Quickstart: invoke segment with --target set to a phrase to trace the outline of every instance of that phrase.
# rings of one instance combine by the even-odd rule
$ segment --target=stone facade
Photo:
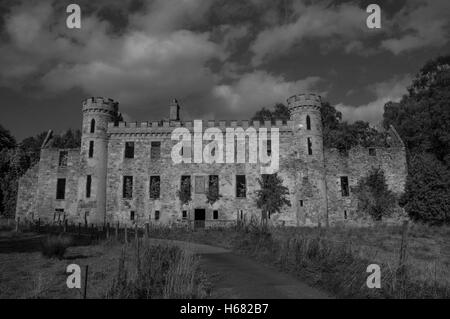
[[[179,104],[175,99],[169,106],[169,120],[155,122],[127,123],[119,121],[118,103],[106,98],[88,98],[83,103],[82,143],[80,149],[61,150],[50,147],[48,142],[42,147],[40,162],[20,180],[18,196],[17,215],[23,219],[40,218],[45,221],[55,221],[61,219],[84,223],[127,223],[185,224],[195,221],[200,225],[230,225],[241,219],[259,218],[261,213],[257,208],[255,202],[261,163],[186,163],[174,164],[171,156],[172,148],[178,142],[170,139],[174,128],[181,127],[193,131],[194,122],[179,120]],[[279,128],[279,147],[280,161],[278,174],[289,189],[291,205],[271,218],[271,223],[294,226],[333,223],[356,218],[357,204],[352,188],[371,168],[380,167],[385,173],[389,188],[398,194],[403,191],[407,173],[405,147],[393,127],[389,133],[388,147],[370,149],[359,147],[351,149],[348,154],[342,154],[335,149],[324,149],[320,111],[321,101],[319,96],[312,94],[300,94],[287,99],[292,118],[287,122],[215,121],[202,121],[202,128],[217,127],[224,133],[227,127],[259,130],[263,128]],[[190,176],[192,200],[186,205],[182,205],[177,193],[180,189],[182,176]],[[212,205],[206,202],[210,176],[217,176],[220,198]],[[246,193],[242,198],[237,196],[237,175],[245,175]],[[159,180],[159,196],[151,196],[151,180]],[[203,146],[209,142],[199,137]],[[249,150],[246,142],[246,153],[247,159]]]

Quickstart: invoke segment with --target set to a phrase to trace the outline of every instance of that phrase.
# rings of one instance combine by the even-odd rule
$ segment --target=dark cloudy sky
[[[101,1],[1,0],[0,8],[0,123],[20,139],[51,128],[57,131],[81,126],[81,100],[90,96],[107,96],[120,102],[120,108],[128,120],[145,121],[168,117],[167,105],[174,96],[181,102],[183,118],[226,119],[248,119],[259,107],[269,107],[293,94],[308,91],[318,92],[342,111],[347,120],[363,119],[375,124],[381,119],[383,105],[386,101],[399,99],[422,64],[431,58],[450,52],[450,0],[335,1],[249,0],[139,0]],[[371,30],[366,27],[366,5],[376,3],[382,7],[382,29]],[[70,3],[80,4],[82,11],[82,29],[67,29],[65,8]]]

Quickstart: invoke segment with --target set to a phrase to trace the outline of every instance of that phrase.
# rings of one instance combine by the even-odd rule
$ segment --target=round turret
[[[108,98],[98,97],[92,97],[82,101],[83,118],[82,129],[81,158],[81,167],[83,174],[80,178],[80,189],[81,191],[79,200],[83,203],[82,207],[86,207],[84,210],[79,212],[87,222],[102,223],[105,221],[106,206],[106,187],[108,152],[108,123],[116,121],[118,116],[118,102]]]

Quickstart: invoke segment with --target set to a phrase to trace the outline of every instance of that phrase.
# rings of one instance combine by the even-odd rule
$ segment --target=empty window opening
[[[96,123],[95,119],[93,119],[91,120],[90,129],[90,133],[95,133],[95,127]]]
[[[181,175],[180,188],[180,189],[188,193],[187,194],[189,197],[191,194],[191,177],[188,175],[183,175],[182,177]]]
[[[219,192],[219,176],[217,175],[210,175],[209,178],[209,183],[208,188],[209,186],[209,192],[212,193],[218,194]]]
[[[182,219],[185,219],[183,220],[187,219],[187,212],[188,211],[184,210],[182,212]]]
[[[219,214],[218,210],[214,210],[213,213],[213,219],[216,220],[219,218]]]
[[[306,124],[307,130],[311,130],[311,120],[309,115],[307,115],[306,118]]]
[[[90,141],[89,144],[89,155],[88,153],[89,158],[92,158],[94,154],[94,141]]]
[[[346,176],[342,176],[340,177],[341,187],[341,193],[343,197],[348,197],[349,195],[349,184],[348,177]]]
[[[66,179],[62,178],[57,180],[57,186],[56,199],[59,200],[64,200],[65,198],[65,197]]]
[[[160,176],[151,176],[150,179],[150,198],[153,199],[159,199],[160,197]]]
[[[59,156],[59,167],[67,167],[68,153],[68,151],[60,151]]]
[[[347,212],[348,211],[344,210],[344,219],[347,219]]]
[[[300,207],[303,207],[304,205],[304,204],[303,200],[300,200],[299,203]]]
[[[374,148],[369,148],[369,155],[372,156],[376,156],[376,149]]]
[[[236,175],[236,197],[241,198],[245,198],[246,196],[246,176],[244,175]]]
[[[135,212],[134,211],[130,211],[130,220],[133,221],[135,220]]]
[[[271,140],[267,140],[267,152],[268,156],[271,156],[272,152],[272,145]]]
[[[312,143],[311,138],[308,137],[307,139],[308,155],[312,155]]]
[[[160,211],[158,210],[156,210],[154,214],[154,218],[157,222],[160,218]]]
[[[61,221],[61,216],[64,221],[65,219],[65,214],[64,209],[55,209],[53,221],[54,221],[58,222]]]
[[[123,181],[123,198],[126,199],[132,199],[133,195],[133,176],[124,176]]]
[[[159,159],[161,156],[161,142],[157,141],[159,142],[151,142],[151,159],[154,160]]]
[[[134,158],[135,146],[134,142],[125,142],[125,158],[131,159]]]
[[[88,175],[86,181],[86,197],[89,198],[91,197],[91,190],[92,180],[92,176],[90,175]]]

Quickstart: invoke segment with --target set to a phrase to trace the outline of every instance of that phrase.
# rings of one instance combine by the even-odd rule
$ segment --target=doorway
[[[205,226],[205,220],[206,214],[205,209],[195,209],[194,220],[194,224],[195,228],[204,228]]]

